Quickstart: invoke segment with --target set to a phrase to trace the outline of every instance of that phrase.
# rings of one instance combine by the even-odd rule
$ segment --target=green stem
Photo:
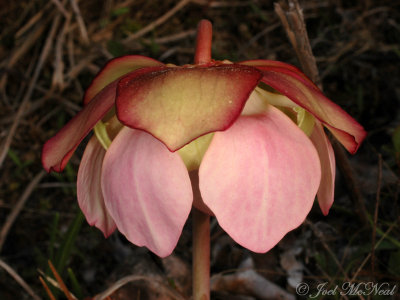
[[[195,208],[193,208],[193,256],[192,260],[193,268],[193,300],[206,300],[210,299],[210,216]]]

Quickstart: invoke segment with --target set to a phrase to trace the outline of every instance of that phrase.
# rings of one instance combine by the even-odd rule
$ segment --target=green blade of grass
[[[82,288],[73,271],[71,268],[68,268],[67,270],[72,286],[72,290],[75,296],[77,296],[78,299],[83,299],[83,295]]]
[[[60,249],[57,256],[56,255],[55,263],[56,269],[61,275],[66,265],[67,261],[70,256],[73,249],[74,243],[83,223],[84,219],[83,213],[79,211],[79,212],[71,224],[65,236]]]
[[[54,252],[55,246],[58,230],[60,216],[61,215],[57,212],[54,217],[52,225],[50,229],[51,230],[50,235],[50,242],[48,248],[48,255],[50,260],[53,261],[54,259]]]

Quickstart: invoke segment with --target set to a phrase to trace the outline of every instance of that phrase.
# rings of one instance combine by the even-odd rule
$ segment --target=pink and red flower
[[[331,144],[325,134],[323,127],[327,128],[349,152],[355,153],[366,134],[363,128],[341,108],[332,102],[296,67],[278,61],[254,60],[235,63],[224,61],[201,62],[195,65],[173,66],[142,56],[130,55],[111,60],[96,77],[86,92],[83,109],[58,133],[44,145],[42,156],[43,167],[48,171],[62,171],[79,144],[94,127],[96,133],[88,143],[79,168],[77,184],[78,201],[89,223],[99,228],[107,237],[117,228],[134,244],[147,247],[160,256],[169,256],[176,244],[193,205],[215,216],[223,229],[239,244],[255,252],[267,252],[288,232],[301,224],[312,207],[316,194],[323,214],[327,214],[333,202],[335,170],[335,159]],[[194,197],[193,189],[199,189],[202,197]]]

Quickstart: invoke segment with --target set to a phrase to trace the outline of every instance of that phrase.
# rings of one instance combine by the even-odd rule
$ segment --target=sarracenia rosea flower
[[[333,202],[335,167],[334,153],[323,127],[327,128],[349,152],[355,153],[366,134],[363,128],[343,110],[324,96],[317,86],[295,67],[282,62],[266,60],[253,60],[236,63],[211,60],[211,23],[203,20],[200,24],[194,65],[175,66],[142,56],[130,55],[111,60],[95,78],[85,94],[83,109],[44,146],[42,156],[43,165],[47,171],[62,171],[78,145],[93,128],[95,133],[87,145],[79,169],[77,183],[78,201],[89,223],[96,226],[108,237],[116,228],[134,244],[147,247],[160,256],[169,255],[176,245],[192,205],[215,216],[223,229],[239,244],[255,252],[267,252],[288,232],[301,224],[310,210],[316,194],[323,214],[327,214]]]

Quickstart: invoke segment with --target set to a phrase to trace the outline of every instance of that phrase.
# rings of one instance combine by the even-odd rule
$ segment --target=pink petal
[[[58,172],[62,171],[79,144],[95,125],[107,112],[114,105],[117,81],[115,81],[99,92],[91,102],[87,105],[73,118],[53,137],[46,142],[42,150],[42,163],[45,169],[49,172],[53,170]]]
[[[140,68],[147,67],[159,66],[164,65],[158,61],[148,57],[137,55],[127,55],[110,60],[97,75],[93,80],[91,84],[85,93],[84,100],[85,105],[96,96],[96,94],[102,90],[106,86],[115,80],[124,75],[130,72]]]
[[[316,150],[307,136],[285,115],[273,106],[269,106],[265,113],[254,116],[242,116],[226,131],[216,133],[204,157],[199,170],[200,189],[204,202],[214,213],[220,225],[236,242],[249,249],[256,252],[263,252],[267,251],[277,244],[287,232],[299,226],[304,220],[311,208],[320,182],[321,175],[320,164]]]
[[[332,102],[326,97],[319,90],[307,77],[294,67],[284,67],[280,64],[276,65],[265,66],[259,63],[257,68],[262,71],[264,75],[261,81],[270,86],[289,98],[294,102],[311,113],[329,129],[333,134],[344,146],[350,153],[355,153],[367,134],[362,126],[336,104]],[[249,62],[244,63],[249,64]]]
[[[92,137],[85,149],[80,165],[77,177],[77,196],[79,205],[85,216],[88,222],[91,226],[95,226],[101,230],[106,238],[115,230],[116,226],[113,220],[106,209],[101,188],[101,170],[104,157],[106,152],[99,142],[96,137]]]
[[[171,151],[175,151],[196,138],[210,132],[227,129],[236,120],[250,94],[258,83],[262,75],[257,69],[251,67],[232,64],[202,67],[181,67],[153,68],[154,72],[150,72],[137,77],[135,72],[123,78],[118,85],[116,105],[118,118],[125,125],[129,127],[144,130],[163,142]]]
[[[321,209],[324,215],[327,215],[331,206],[332,206],[334,199],[334,193],[335,173],[336,169],[335,164],[335,157],[333,149],[331,144],[325,133],[323,128],[320,122],[316,121],[313,131],[310,138],[318,152],[321,164],[321,168],[322,172],[321,177],[321,183],[317,193],[318,202]]]
[[[185,222],[191,209],[193,197],[190,179],[186,168],[178,153],[172,153],[159,141],[150,135],[142,131],[124,128],[113,141],[105,156],[102,172],[102,188],[107,209],[115,221],[120,232],[124,234],[128,240],[139,246],[145,246],[158,255],[164,257],[170,254],[176,245]]]

